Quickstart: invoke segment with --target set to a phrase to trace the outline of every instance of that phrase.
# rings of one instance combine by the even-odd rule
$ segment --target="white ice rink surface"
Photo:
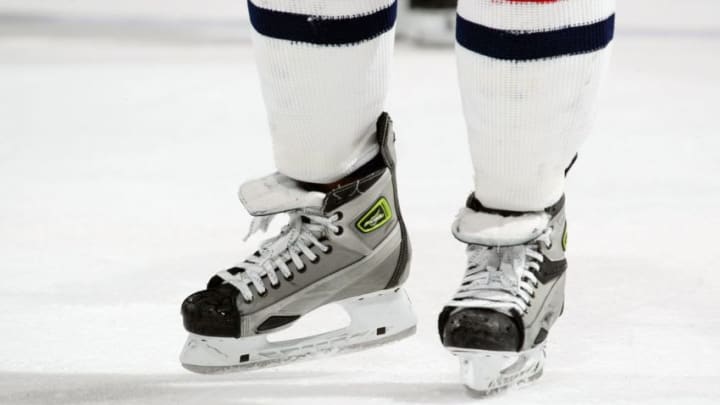
[[[416,337],[372,351],[250,373],[213,377],[191,375],[179,367],[177,356],[185,336],[178,311],[182,298],[201,287],[211,274],[241,260],[252,246],[241,245],[249,220],[234,195],[240,181],[272,171],[269,139],[251,51],[245,43],[195,46],[65,38],[33,38],[0,40],[0,404],[291,404],[476,403],[458,383],[456,361],[443,350],[436,335],[436,315],[459,283],[464,267],[464,248],[452,239],[448,226],[470,190],[472,180],[451,50],[397,48],[390,106],[398,133],[400,192],[415,251],[408,289],[421,322]],[[620,34],[597,133],[585,146],[567,187],[570,236],[568,300],[564,316],[552,331],[544,377],[534,386],[481,402],[489,404],[720,404],[720,115],[720,33],[686,31],[678,35]]]

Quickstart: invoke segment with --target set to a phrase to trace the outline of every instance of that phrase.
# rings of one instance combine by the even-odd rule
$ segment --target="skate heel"
[[[522,352],[504,352],[448,348],[452,353],[459,358],[461,378],[463,382],[473,395],[480,396],[488,396],[508,389],[512,387],[524,385],[536,380],[542,375],[545,356],[545,346],[541,345],[535,348]]]

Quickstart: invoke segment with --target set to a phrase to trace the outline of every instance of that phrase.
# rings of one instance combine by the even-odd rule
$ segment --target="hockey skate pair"
[[[395,169],[394,134],[389,116],[384,113],[377,122],[378,156],[328,193],[277,174],[246,183],[240,188],[240,200],[255,218],[250,232],[265,228],[275,215],[286,213],[290,219],[279,235],[264,242],[257,251],[240,264],[213,276],[206,289],[189,296],[182,305],[183,324],[190,334],[180,356],[183,367],[199,373],[216,373],[268,366],[329,354],[352,351],[391,342],[414,334],[416,319],[402,285],[408,274],[411,249],[398,202]],[[543,212],[521,213],[488,210],[471,196],[452,228],[455,236],[468,245],[468,267],[461,287],[439,316],[440,340],[460,361],[464,384],[475,392],[488,394],[541,376],[546,335],[562,310],[565,266],[563,200]],[[313,336],[281,341],[268,339],[315,309],[334,303],[341,305],[351,317],[349,326]]]

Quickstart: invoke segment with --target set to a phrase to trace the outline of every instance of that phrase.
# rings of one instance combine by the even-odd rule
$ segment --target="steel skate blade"
[[[545,357],[545,346],[541,345],[535,348],[522,352],[503,352],[476,350],[457,348],[448,348],[451,352],[459,358],[461,378],[468,391],[472,396],[485,397],[503,392],[511,388],[526,385],[538,379],[542,376]]]
[[[398,288],[377,292],[347,299],[336,303],[343,307],[350,317],[350,325],[341,329],[306,337],[281,341],[270,341],[267,335],[258,335],[236,339],[212,337],[190,334],[179,357],[183,367],[190,371],[205,374],[216,374],[243,371],[268,367],[317,358],[352,352],[386,344],[413,335],[416,329],[416,319],[409,300],[403,289]]]

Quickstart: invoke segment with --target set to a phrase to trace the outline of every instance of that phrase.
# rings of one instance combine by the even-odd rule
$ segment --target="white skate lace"
[[[550,248],[552,228],[549,228],[536,239],[524,245],[497,247],[492,247],[470,244],[467,249],[468,259],[468,267],[462,283],[452,302],[454,306],[491,308],[496,310],[517,311],[520,315],[528,312],[538,284],[536,273],[544,259],[537,242],[541,242]]]
[[[291,261],[299,272],[304,271],[305,267],[301,254],[306,256],[310,262],[318,261],[318,255],[309,248],[316,245],[324,253],[329,253],[330,247],[322,242],[329,231],[338,234],[342,228],[334,223],[341,219],[337,214],[330,217],[304,211],[289,212],[289,223],[283,227],[279,235],[263,241],[256,253],[250,256],[241,264],[236,267],[243,270],[233,275],[228,269],[217,274],[226,282],[236,287],[246,302],[252,302],[254,294],[250,287],[252,285],[260,296],[265,295],[267,289],[262,277],[266,275],[271,287],[277,287],[279,283],[278,270],[286,280],[293,279],[293,273],[288,265]],[[254,217],[245,240],[260,230],[265,232],[276,215]]]

